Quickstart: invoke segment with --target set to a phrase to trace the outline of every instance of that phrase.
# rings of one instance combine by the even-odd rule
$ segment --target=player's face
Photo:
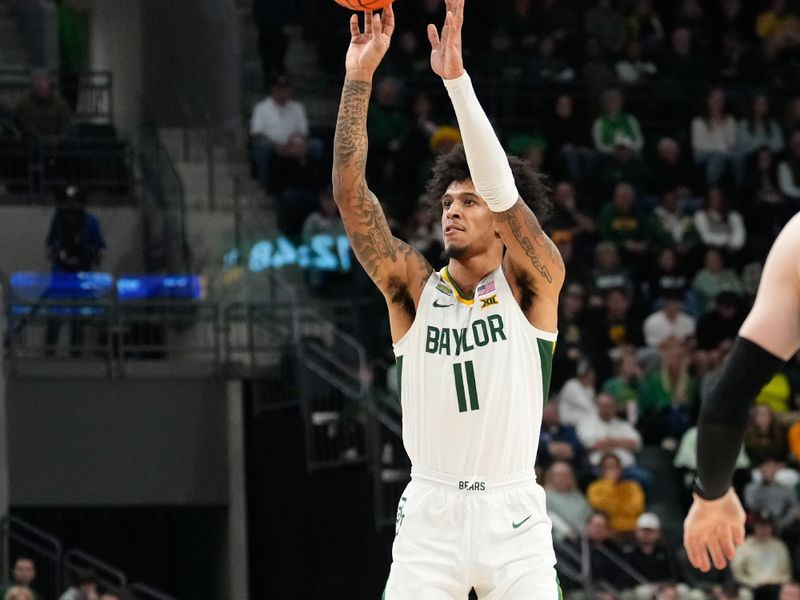
[[[492,245],[501,243],[499,236],[496,232],[494,215],[485,202],[477,193],[471,180],[451,183],[442,199],[442,223],[445,251],[451,258],[462,259],[478,255],[489,249]]]

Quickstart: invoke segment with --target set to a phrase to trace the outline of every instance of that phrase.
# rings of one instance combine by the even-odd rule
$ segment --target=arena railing
[[[79,90],[77,110],[74,116],[76,121],[109,124],[113,124],[113,75],[111,71],[83,71],[78,76],[78,86]],[[0,69],[0,104],[13,109],[19,101],[26,97],[30,90],[30,71],[26,69],[6,69]],[[51,75],[54,87],[58,89],[59,74],[56,70]]]
[[[298,326],[296,308],[290,303],[269,303],[257,304],[237,302],[226,306],[223,311],[223,335],[227,369],[230,374],[236,374],[252,377],[257,377],[280,367],[283,352],[294,343],[297,337]]]
[[[46,598],[57,598],[72,582],[72,576],[81,571],[89,569],[96,573],[102,584],[118,592],[127,591],[131,592],[137,600],[176,600],[175,598],[143,583],[135,583],[129,586],[127,575],[120,569],[84,551],[73,549],[64,552],[62,543],[58,538],[40,529],[13,515],[9,515],[0,522],[0,551],[2,551],[2,574],[5,581],[10,581],[11,557],[28,556],[34,560],[37,572],[36,589]]]
[[[0,177],[8,197],[17,202],[29,203],[38,199],[45,199],[69,184],[79,184],[88,191],[93,204],[127,202],[131,196],[133,186],[131,149],[129,143],[112,137],[108,138],[85,139],[75,138],[58,143],[47,143],[22,140],[0,140]]]
[[[147,238],[146,261],[147,268],[152,271],[190,272],[191,258],[186,231],[186,215],[185,196],[183,182],[166,148],[160,140],[156,126],[148,116],[140,122],[138,141],[137,156],[140,169],[145,212],[147,221]],[[148,115],[147,111],[143,108],[143,114]]]
[[[401,414],[399,401],[395,394],[376,385],[370,394],[368,402],[369,422],[369,454],[371,458],[371,464],[373,484],[373,514],[376,532],[380,533],[396,525],[398,502],[406,485],[410,479],[411,466],[402,444],[402,435]]]
[[[65,553],[63,562],[64,568],[64,573],[63,588],[66,589],[73,583],[75,576],[82,572],[90,570],[95,573],[99,581],[103,586],[118,590],[124,588],[127,584],[127,577],[125,573],[119,569],[91,555],[80,550],[73,549]]]
[[[143,369],[149,373],[157,371],[162,363],[167,363],[164,369],[179,374],[183,371],[176,366],[181,364],[185,375],[220,372],[222,365],[222,346],[219,339],[220,312],[218,303],[183,300],[164,300],[141,302],[118,302],[114,299],[80,300],[45,299],[34,301],[22,301],[11,298],[7,302],[6,355],[9,375],[26,376],[41,371],[47,363],[64,365],[65,369],[58,375],[79,376],[119,376],[132,375]]]

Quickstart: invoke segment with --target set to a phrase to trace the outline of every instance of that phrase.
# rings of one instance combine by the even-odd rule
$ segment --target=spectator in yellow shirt
[[[608,515],[611,528],[618,534],[628,534],[635,530],[638,517],[643,513],[645,506],[645,497],[643,489],[636,481],[622,480],[622,467],[619,457],[615,454],[609,453],[602,457],[600,465],[600,478],[588,486],[587,497],[591,507]]]
[[[767,58],[773,60],[784,50],[797,47],[800,43],[800,19],[788,12],[786,0],[772,0],[770,10],[761,13],[758,17],[756,25],[756,34],[764,41]]]

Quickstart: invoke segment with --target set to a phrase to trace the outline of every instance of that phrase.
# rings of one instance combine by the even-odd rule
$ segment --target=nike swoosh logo
[[[518,529],[532,517],[532,514],[520,522],[518,523],[512,523],[513,530],[514,529]]]
[[[437,299],[433,304],[434,307],[437,308],[444,308],[453,306],[453,304],[439,304],[439,302]]]

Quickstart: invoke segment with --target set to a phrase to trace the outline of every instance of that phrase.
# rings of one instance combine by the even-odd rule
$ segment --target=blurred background
[[[0,409],[0,595],[6,600],[198,600],[379,598],[388,573],[399,495],[409,478],[385,305],[353,257],[330,191],[332,140],[349,36],[347,11],[331,1],[225,0],[0,0],[0,274],[4,345]],[[730,570],[703,575],[691,569],[679,545],[693,471],[698,405],[716,378],[756,292],[764,259],[777,232],[800,208],[800,5],[788,0],[470,0],[465,23],[465,63],[506,149],[548,175],[556,208],[546,228],[567,263],[551,392],[536,465],[548,495],[563,588],[573,598],[800,598],[800,472],[800,363],[793,361],[759,394],[735,481],[749,511],[751,536]],[[443,236],[424,189],[434,159],[461,141],[449,101],[429,67],[425,24],[443,20],[442,0],[399,0],[393,45],[375,79],[369,119],[368,181],[381,200],[395,234],[414,245],[439,269]]]

